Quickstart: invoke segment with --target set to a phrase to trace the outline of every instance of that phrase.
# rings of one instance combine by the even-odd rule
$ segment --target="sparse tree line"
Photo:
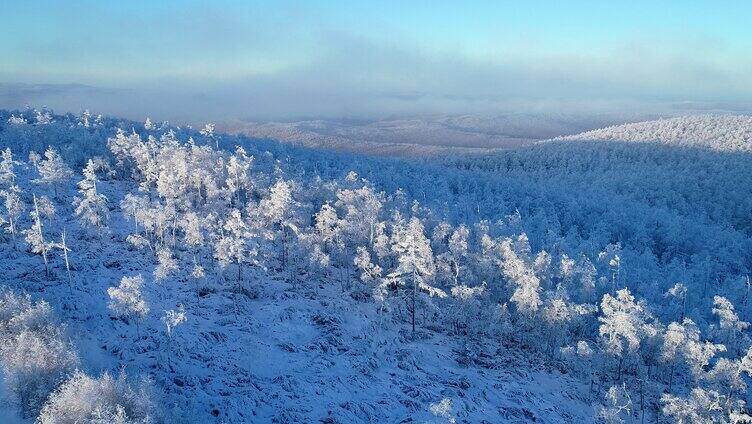
[[[748,330],[747,291],[734,299],[688,281],[670,284],[658,294],[630,280],[644,268],[655,266],[650,255],[640,256],[617,241],[575,250],[559,233],[562,223],[550,223],[549,242],[531,241],[519,211],[494,222],[465,220],[455,225],[421,199],[398,189],[387,193],[353,171],[338,179],[296,172],[276,158],[253,156],[240,146],[231,152],[216,150],[218,137],[209,125],[200,133],[202,140],[181,141],[173,128],[158,128],[148,120],[143,133],[118,129],[108,140],[109,156],[86,160],[74,199],[65,199],[60,188],[72,186],[75,174],[53,147],[23,163],[7,148],[0,163],[0,195],[4,199],[3,222],[11,245],[40,257],[40,270],[49,276],[52,268],[64,269],[72,286],[70,254],[79,242],[124,243],[154,260],[154,268],[116,280],[106,294],[112,314],[136,325],[152,312],[143,294],[144,286],[188,275],[195,292],[206,287],[230,293],[237,307],[252,301],[258,291],[256,275],[273,275],[294,285],[339,284],[343,295],[360,302],[373,302],[385,325],[405,327],[406,343],[434,330],[456,336],[458,361],[480,365],[486,345],[515,346],[583,379],[602,400],[599,415],[606,423],[655,418],[680,422],[747,422],[747,380],[752,374],[752,350]],[[57,389],[72,398],[78,390],[128,391],[125,383],[106,376],[96,380],[75,373],[66,383],[88,388]],[[186,305],[162,313],[169,347],[173,330],[187,320]],[[97,188],[101,178],[132,188],[120,199],[108,198]],[[78,223],[76,231],[65,232],[55,214],[69,208]],[[129,221],[129,235],[114,238],[112,224]],[[125,407],[113,411],[134,420],[141,416]],[[53,387],[76,365],[64,363]],[[9,125],[30,125],[19,118],[12,115]],[[750,282],[740,273],[733,279],[744,281],[748,292]],[[16,175],[19,168],[32,177],[23,180]],[[48,408],[37,404],[26,407],[31,411]],[[643,300],[636,297],[639,291],[649,295]]]

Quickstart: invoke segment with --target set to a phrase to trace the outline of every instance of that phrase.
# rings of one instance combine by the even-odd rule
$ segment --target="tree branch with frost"
[[[143,293],[144,283],[143,277],[140,274],[132,277],[123,277],[117,287],[111,287],[106,290],[110,299],[108,306],[114,315],[118,317],[135,318],[135,322],[137,327],[137,334],[140,338],[139,322],[146,318],[150,310]]]

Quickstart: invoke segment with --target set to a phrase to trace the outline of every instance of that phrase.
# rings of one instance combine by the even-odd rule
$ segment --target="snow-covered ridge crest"
[[[723,151],[752,151],[752,116],[744,115],[693,115],[612,126],[576,134],[554,138],[550,141],[596,141],[658,142],[656,143],[684,146],[698,146]]]

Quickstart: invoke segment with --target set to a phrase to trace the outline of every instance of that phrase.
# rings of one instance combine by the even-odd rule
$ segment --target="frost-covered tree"
[[[220,239],[216,242],[214,255],[222,267],[226,267],[231,264],[236,264],[238,270],[237,279],[239,285],[242,281],[243,276],[242,271],[243,264],[247,262],[251,262],[256,253],[254,250],[250,250],[247,244],[249,233],[248,227],[244,221],[239,210],[233,208],[228,217],[224,222],[222,227],[223,231]]]
[[[292,202],[292,194],[290,184],[284,180],[278,180],[271,188],[269,197],[263,199],[259,207],[259,208],[267,219],[273,224],[279,224],[285,219]]]
[[[576,272],[576,261],[571,258],[567,255],[563,254],[559,262],[559,273],[561,277],[564,282],[569,283],[574,279]]]
[[[20,406],[23,417],[28,418],[36,415],[49,393],[63,381],[64,377],[78,365],[78,358],[65,333],[65,329],[57,321],[48,303],[43,301],[33,302],[29,296],[20,296],[7,291],[0,296],[0,363],[4,378],[4,385]]]
[[[435,274],[435,265],[429,240],[425,237],[423,224],[418,218],[414,217],[405,225],[400,225],[396,227],[392,236],[392,249],[397,258],[397,267],[385,277],[379,288],[379,297],[383,298],[390,287],[409,286],[409,295],[408,309],[410,313],[412,332],[415,333],[415,320],[417,309],[418,293],[423,292],[432,297],[436,296],[441,298],[446,297],[446,293],[442,290],[431,285],[432,280]]]
[[[561,288],[549,296],[544,303],[540,312],[540,316],[547,327],[543,337],[547,339],[551,354],[555,353],[557,348],[570,339],[570,329],[583,317],[594,313],[597,309],[594,305],[586,304],[578,304],[571,301],[564,290]]]
[[[12,152],[10,148],[6,148],[1,152],[0,165],[0,185],[8,187],[15,185],[16,176],[14,168],[15,163]]]
[[[712,313],[718,317],[719,321],[719,325],[721,332],[725,333],[725,344],[734,348],[736,345],[737,334],[749,327],[749,323],[741,320],[735,311],[732,303],[724,297],[720,296],[714,296]]]
[[[141,182],[140,188],[144,188],[149,185],[156,177],[155,175],[156,171],[154,161],[154,151],[157,147],[150,137],[149,142],[145,143],[141,138],[139,134],[133,131],[129,134],[119,128],[115,135],[107,140],[108,147],[116,159],[119,166],[128,166],[128,169],[132,171],[132,175],[136,180]]]
[[[382,193],[378,193],[368,186],[363,186],[362,188],[351,190],[347,189],[338,191],[335,206],[344,211],[341,225],[345,233],[349,235],[357,243],[367,241],[369,246],[373,245],[374,239],[376,235],[376,226],[379,221],[381,211],[383,207],[384,197]]]
[[[663,394],[661,398],[662,408],[663,414],[672,418],[677,424],[713,423],[728,422],[724,414],[723,400],[721,394],[716,391],[699,388],[692,389],[689,397],[685,398],[676,396],[669,394]]]
[[[79,124],[85,128],[89,128],[91,125],[91,115],[90,111],[87,109],[82,112],[80,119]]]
[[[373,243],[373,248],[374,252],[379,259],[383,259],[387,257],[391,254],[390,241],[389,237],[386,233],[386,222],[378,222],[375,227],[375,233]]]
[[[705,377],[705,380],[709,382],[710,386],[720,391],[723,395],[725,399],[724,404],[726,411],[743,411],[745,404],[744,400],[747,396],[747,383],[744,374],[748,376],[752,376],[752,348],[749,348],[745,356],[740,359],[722,358],[718,359],[710,371]]]
[[[242,200],[246,199],[249,191],[253,188],[252,181],[249,177],[249,171],[252,165],[254,158],[248,156],[246,152],[243,148],[238,146],[234,154],[230,156],[227,162],[227,177],[225,181],[229,198],[233,207],[239,207]]]
[[[680,306],[680,316],[679,321],[683,321],[685,316],[686,310],[687,295],[688,291],[686,286],[681,283],[677,283],[669,289],[663,296],[675,299],[679,302]]]
[[[460,274],[465,267],[464,262],[468,253],[468,243],[469,231],[466,226],[460,225],[448,238],[447,251],[437,257],[439,267],[450,274],[451,283],[454,287],[460,284]]]
[[[580,282],[580,287],[584,300],[590,302],[593,300],[593,294],[596,288],[597,270],[595,266],[592,262],[586,255],[582,254],[580,259],[575,266],[575,273],[579,276]]]
[[[33,199],[34,208],[30,213],[33,222],[31,228],[23,231],[27,243],[29,244],[31,252],[42,256],[45,267],[45,272],[48,277],[49,275],[48,254],[49,250],[53,247],[52,243],[45,240],[43,229],[43,226],[38,206],[38,202],[36,197],[34,194]]]
[[[674,371],[675,365],[686,348],[692,337],[692,333],[696,328],[691,320],[687,319],[681,323],[673,322],[669,324],[663,338],[663,344],[661,350],[661,359],[670,364],[668,391],[671,392],[673,383]]]
[[[615,294],[619,284],[619,279],[621,268],[621,263],[622,247],[621,243],[617,243],[613,244],[608,244],[604,250],[599,253],[598,257],[599,261],[606,263],[611,274],[611,291]]]
[[[15,114],[11,114],[11,116],[8,120],[8,123],[12,125],[24,125],[28,123],[26,119],[21,115],[17,116]]]
[[[599,417],[607,424],[620,424],[625,422],[623,418],[631,416],[633,405],[630,394],[624,385],[621,386],[614,386],[610,387],[605,396],[606,400],[606,405],[599,408]]]
[[[154,155],[154,171],[156,175],[154,180],[156,192],[166,205],[176,208],[178,210],[184,210],[191,200],[188,194],[190,189],[189,182],[189,175],[191,171],[188,167],[190,163],[188,159],[189,151],[181,146],[173,134],[168,133],[160,139],[158,148]]]
[[[16,228],[18,219],[23,211],[23,204],[19,194],[21,189],[15,184],[16,176],[14,168],[15,162],[10,148],[6,148],[1,152],[0,167],[0,187],[4,187],[0,192],[0,197],[3,197],[6,212],[5,216],[0,215],[0,225],[6,226],[6,231],[11,234],[13,240],[14,250],[16,247]]]
[[[193,263],[193,267],[190,274],[195,278],[202,278],[205,274],[204,269],[197,257],[197,253],[204,244],[205,239],[203,234],[201,220],[196,212],[190,212],[185,215],[181,221],[181,228],[183,229],[184,237],[184,241],[191,251]]]
[[[52,123],[52,117],[49,111],[44,110],[44,111],[35,110],[34,112],[35,112],[36,125],[48,125]]]
[[[264,217],[277,234],[274,238],[281,242],[281,246],[279,249],[281,264],[281,269],[287,268],[288,250],[288,242],[290,238],[290,233],[295,231],[295,227],[291,220],[293,206],[292,189],[291,184],[284,180],[280,179],[271,187],[269,196],[261,201],[259,205],[259,210]]]
[[[35,182],[46,184],[53,186],[56,200],[58,197],[58,186],[71,178],[74,174],[73,170],[68,166],[57,151],[50,147],[44,153],[45,158],[38,163],[37,170],[40,176]]]
[[[178,267],[177,261],[174,257],[170,249],[166,248],[161,248],[157,253],[157,265],[154,271],[154,277],[155,281],[159,281],[163,280],[176,271],[177,271]]]
[[[357,248],[357,254],[353,261],[353,262],[357,269],[361,272],[360,276],[360,280],[365,283],[369,283],[377,281],[381,278],[383,270],[379,265],[372,262],[370,253],[367,248],[362,246]]]
[[[165,312],[161,319],[166,328],[166,332],[168,339],[168,367],[171,363],[172,349],[172,336],[174,329],[186,322],[186,312],[181,304],[178,309],[173,309],[165,311]]]
[[[150,310],[143,293],[144,283],[144,278],[140,275],[132,277],[123,277],[117,287],[111,287],[106,290],[110,299],[108,307],[116,317],[134,318],[136,325],[138,334],[140,334],[139,328],[139,324],[148,314]]]
[[[54,203],[51,199],[46,196],[42,195],[42,196],[37,197],[37,207],[40,217],[47,219],[47,224],[51,226],[53,218],[56,216],[57,211]]]
[[[542,304],[540,294],[541,290],[539,278],[535,275],[532,265],[525,260],[525,256],[529,256],[529,246],[527,243],[527,237],[523,234],[515,243],[509,238],[503,240],[498,246],[501,257],[501,265],[503,273],[506,278],[513,286],[513,292],[510,300],[515,303],[519,312],[526,316],[531,317],[536,313]],[[521,248],[521,252],[516,251],[515,247]]]
[[[98,192],[97,187],[97,180],[95,172],[95,163],[90,159],[83,171],[84,179],[78,183],[79,191],[79,195],[74,198],[73,205],[75,208],[74,212],[84,226],[96,229],[99,232],[106,224],[109,217],[109,210],[106,196]]]
[[[155,202],[152,207],[148,210],[143,223],[150,226],[150,232],[155,235],[160,247],[164,247],[169,241],[169,236],[175,233],[177,226],[178,212],[172,203],[163,204],[159,202]],[[173,245],[176,238],[173,237]]]
[[[121,372],[118,378],[114,378],[107,373],[94,379],[81,371],[77,371],[54,392],[53,392],[42,409],[37,420],[38,424],[70,424],[81,423],[104,424],[149,424],[157,421],[156,409],[151,397],[151,391],[149,383],[145,380],[138,386],[134,388],[127,381],[125,374]]]
[[[29,152],[28,157],[28,161],[34,168],[38,169],[39,165],[42,160],[42,156],[37,153],[37,152],[33,150]]]
[[[325,252],[330,253],[336,250],[339,251],[343,250],[344,244],[341,234],[340,222],[337,215],[337,211],[329,203],[322,205],[321,209],[315,216],[315,228],[324,247]]]
[[[167,334],[170,338],[172,335],[172,331],[177,327],[186,321],[186,314],[184,309],[182,305],[178,309],[165,311],[165,313],[162,317],[162,321],[165,325]]]
[[[705,341],[700,341],[700,331],[695,323],[686,317],[682,323],[673,322],[669,324],[663,337],[663,343],[661,347],[661,359],[670,364],[668,387],[668,391],[671,392],[677,364],[686,364],[696,381],[706,376],[705,369],[717,352],[725,352],[725,346]]]
[[[215,134],[214,129],[215,131],[215,125],[212,123],[208,123],[200,130],[200,134],[209,139],[215,142],[215,149],[219,149],[218,143],[219,139]]]
[[[688,333],[687,342],[682,352],[686,362],[689,367],[694,379],[699,380],[705,376],[705,369],[716,354],[717,352],[726,352],[726,347],[721,344],[715,344],[709,341],[702,342],[699,340],[700,334],[699,330],[690,327]]]
[[[635,298],[628,289],[617,290],[615,298],[609,294],[604,295],[601,304],[602,315],[598,319],[600,323],[599,333],[607,351],[618,358],[617,381],[621,378],[622,361],[627,353],[635,352],[640,345],[645,323],[646,313],[644,305],[640,302],[635,302]]]
[[[456,418],[453,413],[451,399],[447,398],[443,398],[440,402],[434,403],[430,405],[429,409],[433,415],[444,419],[447,424],[456,424]]]
[[[24,205],[20,195],[20,188],[16,185],[12,185],[8,189],[0,190],[0,195],[3,199],[3,203],[6,213],[3,220],[6,228],[6,232],[10,233],[13,240],[14,249],[16,249],[16,238],[18,221],[24,209]]]
[[[146,219],[146,212],[149,207],[149,202],[147,198],[143,196],[139,196],[127,193],[120,202],[120,207],[125,218],[129,220],[133,219],[137,231],[140,225],[145,227],[144,222]]]
[[[483,306],[481,302],[481,298],[486,291],[486,284],[484,283],[476,287],[472,287],[465,285],[456,285],[451,288],[451,294],[455,307],[449,309],[448,313],[453,324],[453,331],[462,337],[465,351],[469,351],[469,344],[472,338],[483,330],[478,328],[483,325],[481,318],[483,314]]]

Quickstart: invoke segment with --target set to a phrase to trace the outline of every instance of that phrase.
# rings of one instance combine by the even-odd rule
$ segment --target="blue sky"
[[[560,107],[679,102],[747,104],[752,101],[752,2],[744,1],[378,1],[167,1],[77,2],[5,0],[0,7],[0,58],[0,82],[65,84],[74,83],[128,91],[130,102],[119,109],[138,108],[136,103],[153,104],[153,97],[172,98],[199,114],[201,101],[206,112],[220,115],[236,108],[254,109],[247,116],[267,117],[326,116],[480,112],[513,108]]]

